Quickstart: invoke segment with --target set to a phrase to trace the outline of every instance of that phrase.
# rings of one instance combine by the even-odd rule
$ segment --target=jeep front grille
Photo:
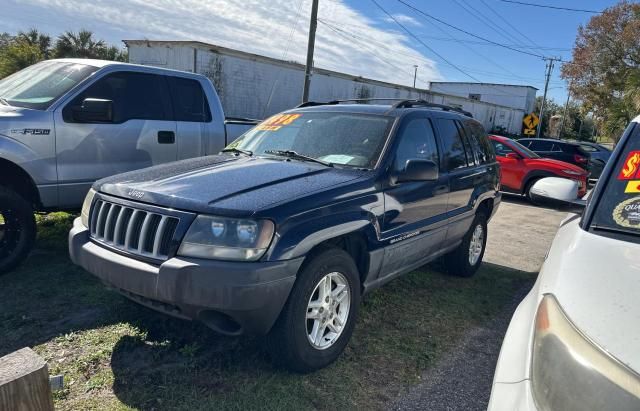
[[[159,260],[167,260],[170,246],[179,222],[177,217],[170,216],[134,208],[98,199],[93,206],[90,221],[90,234],[93,239],[108,246],[130,253]]]

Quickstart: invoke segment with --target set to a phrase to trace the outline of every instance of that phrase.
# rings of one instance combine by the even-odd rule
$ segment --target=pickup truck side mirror
[[[439,168],[437,164],[429,160],[415,159],[411,159],[406,162],[404,171],[398,176],[398,182],[421,181],[434,181],[438,179],[439,175]]]
[[[547,177],[536,181],[530,190],[530,196],[534,203],[561,209],[574,213],[581,214],[586,206],[586,201],[578,198],[578,183],[574,180],[556,177]]]
[[[510,153],[506,153],[505,156],[507,158],[517,160],[521,159],[521,157],[518,153],[512,152],[508,152]]]
[[[109,123],[113,121],[113,103],[111,100],[92,98],[83,99],[82,106],[73,108],[73,120],[82,123]]]

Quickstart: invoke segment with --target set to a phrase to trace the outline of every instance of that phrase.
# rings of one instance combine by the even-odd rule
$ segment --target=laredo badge
[[[613,211],[612,217],[615,222],[620,226],[628,228],[640,228],[640,197],[635,197],[624,201],[617,205]]]

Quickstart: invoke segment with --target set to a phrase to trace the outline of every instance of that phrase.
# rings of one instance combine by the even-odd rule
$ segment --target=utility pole
[[[571,87],[572,83],[570,83],[568,88],[568,92],[567,99],[565,105],[559,133],[558,138],[562,140],[563,129],[564,131],[565,119],[567,114],[568,106],[570,100],[571,92]]]
[[[545,61],[549,61],[546,67],[547,69],[543,99],[541,105],[539,117],[540,121],[537,129],[536,138],[540,138],[541,131],[543,127],[543,119],[544,109],[548,88],[549,81],[551,76],[551,73],[553,69],[554,61],[559,60],[559,58],[555,58],[551,57],[552,58],[544,58]]]
[[[303,91],[302,100],[303,103],[308,101],[309,95],[309,91],[311,76],[311,72],[313,64],[313,60],[315,41],[315,35],[317,26],[317,22],[318,6],[319,0],[313,0],[310,21],[307,55],[305,70],[305,74]]]
[[[418,65],[414,65],[414,75],[413,84],[413,88],[417,87],[416,86],[417,73]]]

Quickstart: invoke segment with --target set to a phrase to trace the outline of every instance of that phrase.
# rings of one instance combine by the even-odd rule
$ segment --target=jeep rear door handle
[[[157,134],[159,144],[174,144],[175,142],[175,133],[172,131],[158,131],[158,136]]]

